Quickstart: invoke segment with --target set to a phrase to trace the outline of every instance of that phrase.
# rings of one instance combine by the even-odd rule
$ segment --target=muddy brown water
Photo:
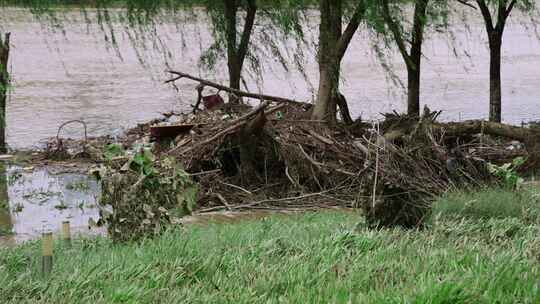
[[[49,231],[58,232],[63,221],[70,221],[73,232],[87,234],[102,233],[103,231],[89,228],[89,219],[97,220],[99,215],[96,203],[96,199],[100,189],[97,182],[83,174],[69,173],[54,174],[52,170],[45,168],[39,169],[5,165],[0,165],[0,244],[11,244],[39,237],[43,231]]]
[[[42,139],[56,135],[58,126],[67,120],[82,119],[89,125],[89,135],[120,134],[124,129],[160,116],[161,112],[186,110],[196,97],[195,84],[188,81],[178,83],[179,92],[162,83],[167,77],[163,55],[151,48],[143,54],[145,65],[141,64],[127,34],[119,29],[116,36],[121,58],[103,42],[103,34],[94,26],[88,27],[77,11],[67,12],[70,21],[66,25],[66,34],[54,33],[46,29],[29,14],[21,9],[3,9],[0,13],[2,29],[12,32],[12,55],[10,68],[13,80],[7,112],[8,142],[11,147],[21,149],[39,146]],[[446,120],[461,120],[487,117],[489,89],[489,56],[482,18],[469,18],[477,21],[470,24],[470,30],[454,27],[455,40],[451,43],[443,34],[429,33],[425,44],[422,80],[422,99],[433,109],[444,111],[442,118]],[[70,174],[58,175],[50,174],[46,168],[31,172],[17,167],[6,167],[0,174],[7,176],[7,182],[0,186],[2,198],[9,206],[0,211],[0,232],[9,231],[16,233],[8,238],[8,242],[24,240],[35,237],[44,229],[58,229],[62,220],[70,219],[76,231],[86,232],[88,218],[98,216],[94,198],[99,192],[98,184],[82,175]],[[531,30],[524,30],[523,25],[531,27],[531,21],[515,13],[505,33],[503,52],[503,120],[515,124],[540,119],[540,41]],[[406,101],[403,89],[393,84],[379,62],[370,45],[370,33],[363,28],[355,38],[344,60],[342,90],[349,100],[351,111],[355,117],[378,118],[380,113],[394,110],[404,111]],[[226,84],[226,62],[218,61],[217,72],[206,72],[198,68],[198,58],[212,41],[204,17],[183,24],[182,34],[175,24],[166,22],[158,27],[159,36],[171,51],[172,58],[166,59],[171,67]],[[285,73],[275,62],[264,56],[260,66],[263,70],[264,81],[259,83],[247,78],[248,89],[310,102],[314,98],[313,84],[317,83],[317,66],[313,59],[306,63],[307,82],[298,72]],[[388,60],[402,81],[406,80],[405,68],[399,54],[392,52]],[[80,137],[82,133],[78,126],[74,125],[66,129],[65,136]],[[82,179],[89,185],[88,189],[70,188],[69,184]],[[307,26],[310,38],[317,34],[315,17]],[[63,201],[68,204],[67,208],[55,208]],[[14,175],[22,175],[20,179],[12,181]],[[314,59],[314,54],[308,51],[307,56]],[[459,54],[458,58],[454,54],[454,46]]]
[[[27,148],[35,145],[43,138],[55,135],[59,125],[67,120],[82,119],[88,123],[90,135],[119,134],[123,129],[159,116],[161,112],[188,109],[195,97],[194,82],[179,81],[179,93],[162,83],[167,78],[165,62],[161,53],[152,49],[141,53],[147,65],[142,67],[127,34],[118,27],[116,37],[121,58],[103,42],[103,33],[94,26],[88,27],[78,11],[67,12],[66,34],[51,33],[25,11],[18,9],[4,9],[0,14],[4,29],[12,32],[12,51],[11,68],[14,84],[8,108],[8,142],[14,148]],[[443,119],[461,120],[487,117],[489,86],[488,76],[489,58],[485,30],[480,17],[470,12],[470,30],[458,27],[452,27],[455,39],[449,40],[445,34],[427,33],[422,74],[422,100],[428,103],[432,109],[443,110]],[[502,66],[503,84],[503,120],[515,124],[540,118],[540,42],[533,32],[530,20],[516,12],[512,16],[504,37]],[[371,46],[371,34],[363,28],[355,38],[343,62],[343,93],[348,97],[353,115],[376,119],[381,112],[405,109],[405,91],[388,80],[388,75],[381,66]],[[167,60],[171,67],[226,83],[226,62],[218,61],[217,72],[204,72],[198,68],[198,58],[212,41],[205,17],[179,24],[165,23],[158,27],[159,38],[170,50],[172,57]],[[250,77],[252,73],[246,72],[249,89],[309,101],[313,100],[314,92],[302,76],[295,72],[287,73],[267,56],[262,56],[263,83],[258,85]],[[392,52],[388,60],[402,81],[406,82],[405,66],[398,52]],[[306,64],[309,83],[317,84],[317,66],[313,59]],[[316,16],[306,26],[309,38],[317,34]],[[67,135],[81,136],[77,125],[67,129]],[[307,58],[314,58],[313,52],[306,50]],[[454,56],[454,46],[460,56]]]

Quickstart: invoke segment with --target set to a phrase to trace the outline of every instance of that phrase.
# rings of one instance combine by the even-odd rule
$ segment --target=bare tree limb
[[[476,0],[477,3],[479,7],[483,17],[485,21],[485,23],[488,33],[490,33],[494,31],[495,30],[493,22],[489,8],[484,0]]]
[[[290,103],[295,104],[306,105],[309,103],[300,102],[295,100],[274,96],[269,95],[252,93],[239,90],[235,89],[213,82],[203,79],[178,71],[170,70],[169,73],[177,76],[164,82],[169,83],[177,81],[183,78],[186,78],[198,82],[203,85],[215,88],[219,90],[234,94],[239,97],[244,97],[275,102],[278,103]]]
[[[393,18],[390,11],[388,0],[382,0],[382,9],[383,17],[388,25],[393,35],[399,50],[407,65],[410,66],[414,65],[409,54],[404,40],[402,36],[401,30],[400,30],[398,25]]]
[[[478,8],[467,1],[469,0],[457,0],[458,2],[471,8],[476,10]]]
[[[253,29],[257,10],[256,1],[254,0],[248,0],[247,9],[247,13],[242,34],[240,44],[238,48],[237,54],[238,58],[240,64],[242,64],[244,60],[248,50],[249,43]]]
[[[346,28],[338,42],[337,49],[338,58],[341,60],[344,56],[351,41],[359,26],[361,21],[363,18],[366,11],[366,7],[364,1],[361,1],[356,8],[355,12]]]

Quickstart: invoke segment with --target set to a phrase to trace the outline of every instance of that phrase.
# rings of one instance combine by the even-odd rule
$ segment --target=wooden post
[[[42,273],[45,277],[51,273],[53,266],[53,236],[52,232],[44,232],[42,235]]]
[[[9,73],[8,65],[10,49],[10,33],[6,33],[3,40],[0,35],[0,153],[6,153],[7,151],[6,136],[5,132],[6,126],[6,113],[7,93],[10,80]]]
[[[62,236],[64,243],[67,246],[65,247],[71,248],[71,235],[70,222],[68,221],[63,221],[62,224]]]

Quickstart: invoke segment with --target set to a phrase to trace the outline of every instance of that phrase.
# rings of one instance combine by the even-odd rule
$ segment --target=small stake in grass
[[[63,221],[62,224],[62,234],[63,240],[66,246],[66,247],[71,248],[71,235],[70,222],[68,221]]]
[[[52,232],[44,232],[42,235],[42,272],[44,276],[48,275],[51,273],[53,266],[53,236]]]

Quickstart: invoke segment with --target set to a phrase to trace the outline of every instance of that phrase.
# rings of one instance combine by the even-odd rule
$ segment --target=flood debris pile
[[[363,154],[358,146],[349,144],[353,138],[346,132],[327,127],[326,125],[308,120],[310,104],[287,104],[273,105],[269,102],[262,103],[238,118],[193,129],[191,133],[180,136],[178,145],[166,153],[182,162],[187,171],[194,173],[201,187],[199,206],[203,211],[255,209],[301,209],[340,206],[351,207],[353,201],[350,194],[346,189],[353,186],[363,166]]]
[[[489,143],[493,138],[455,130],[450,133],[447,125],[438,123],[436,119],[440,113],[430,112],[428,108],[421,118],[391,114],[380,124],[357,124],[353,127],[341,126],[329,126],[321,122],[309,120],[309,105],[292,103],[280,104],[263,102],[252,110],[234,119],[218,121],[194,127],[190,132],[176,136],[174,147],[162,153],[180,161],[188,172],[192,173],[200,188],[198,207],[200,212],[222,210],[267,209],[304,209],[327,207],[362,207],[371,225],[417,227],[421,225],[428,214],[433,198],[453,188],[472,187],[495,181],[487,169],[487,163],[502,163],[517,156],[527,156],[527,151],[522,144],[510,150],[508,145]]]
[[[427,108],[421,118],[398,115],[394,113],[385,115],[385,120],[377,126],[376,139],[368,142],[372,159],[368,176],[364,180],[364,184],[361,188],[366,198],[361,203],[369,225],[377,227],[385,227],[397,225],[408,228],[414,228],[421,227],[430,213],[431,204],[436,197],[449,190],[458,188],[462,189],[481,185],[492,180],[492,176],[488,172],[485,160],[478,157],[473,157],[468,153],[472,143],[464,145],[447,136],[443,128],[435,127],[436,119],[440,113],[431,112]]]
[[[259,98],[257,106],[218,104],[207,110],[194,109],[193,113],[176,115],[140,130],[139,136],[153,139],[153,144],[141,150],[156,156],[153,160],[141,161],[136,154],[126,158],[112,157],[117,163],[110,162],[102,176],[103,186],[102,205],[109,206],[112,213],[103,217],[108,224],[113,237],[122,238],[123,231],[152,232],[160,231],[163,223],[171,223],[171,210],[183,210],[180,215],[195,210],[200,213],[224,210],[232,211],[251,210],[303,210],[339,207],[354,208],[360,206],[372,227],[401,226],[409,228],[421,227],[429,214],[434,197],[454,188],[474,187],[497,181],[488,169],[488,164],[500,165],[519,157],[527,158],[530,166],[535,167],[536,155],[540,154],[537,132],[531,129],[484,122],[442,123],[436,121],[441,112],[431,112],[427,107],[421,117],[412,117],[391,113],[382,122],[364,123],[359,121],[349,125],[332,125],[310,119],[311,105],[276,97],[241,92],[181,73],[176,79],[189,78],[202,83],[196,88],[200,92],[208,85],[241,97]],[[149,175],[139,168],[146,162],[153,167]]]

